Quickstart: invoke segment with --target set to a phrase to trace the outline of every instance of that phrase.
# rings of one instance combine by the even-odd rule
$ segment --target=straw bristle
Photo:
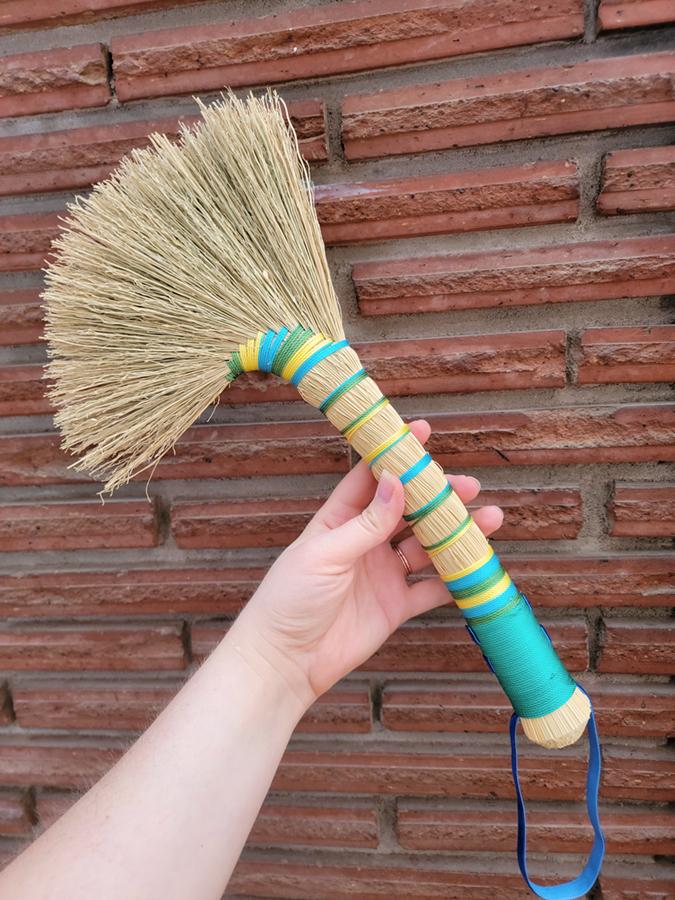
[[[521,723],[526,736],[535,743],[549,749],[560,748],[573,744],[579,739],[586,727],[590,716],[591,706],[587,695],[576,686],[571,698],[561,707],[548,715],[536,718],[521,718]]]
[[[228,385],[227,362],[237,346],[258,332],[301,324],[335,339],[343,336],[339,306],[333,290],[314,208],[309,176],[280,100],[270,93],[266,97],[240,100],[231,95],[202,110],[203,121],[192,130],[184,129],[177,145],[164,136],[153,135],[150,149],[133,151],[116,173],[70,207],[65,230],[55,243],[57,258],[48,271],[45,299],[50,362],[46,376],[55,383],[50,392],[65,449],[82,456],[73,466],[106,481],[104,492],[111,492],[139,472],[151,468]]]

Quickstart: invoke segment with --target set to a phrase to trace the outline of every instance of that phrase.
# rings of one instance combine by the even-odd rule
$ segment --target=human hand
[[[302,533],[278,558],[226,637],[254,665],[264,665],[283,678],[307,707],[332,685],[371,656],[404,621],[452,600],[445,586],[437,577],[409,584],[401,561],[389,540],[407,526],[403,523],[404,493],[400,480],[386,471],[378,484],[365,464],[361,461],[339,484]],[[430,566],[429,558],[414,535],[403,540],[399,545],[415,574]],[[475,511],[472,517],[487,537],[502,525],[503,515],[499,507],[487,506]],[[454,490],[465,504],[475,499],[481,486],[473,476],[448,476]],[[423,444],[428,440],[431,428],[425,420],[412,422],[410,429]]]

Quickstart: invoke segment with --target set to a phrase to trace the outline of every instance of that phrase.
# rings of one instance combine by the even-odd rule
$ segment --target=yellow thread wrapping
[[[473,520],[469,519],[459,531],[449,537],[440,545],[432,550],[426,551],[429,557],[431,558],[444,550],[464,535],[467,530],[471,525]]]
[[[319,346],[327,345],[328,341],[322,334],[315,335],[304,343],[290,358],[282,371],[281,378],[289,382],[297,369]]]
[[[408,425],[404,424],[389,438],[371,451],[371,452],[362,457],[363,461],[368,464],[380,454],[386,450],[405,434],[410,432]]]
[[[507,590],[511,583],[511,579],[506,572],[503,577],[493,586],[478,594],[464,600],[457,600],[455,601],[460,609],[466,609],[471,608],[492,599]]]
[[[243,371],[255,371],[258,367],[258,357],[261,335],[259,332],[255,339],[250,339],[244,344],[240,346],[240,357]]]
[[[383,402],[379,402],[376,407],[372,409],[359,421],[351,428],[343,432],[344,437],[349,441],[358,429],[380,412],[385,406],[389,405],[389,400],[385,397]]]
[[[486,555],[463,569],[453,573],[443,573],[440,577],[445,581],[454,581],[472,573],[487,563],[495,553],[491,546]]]

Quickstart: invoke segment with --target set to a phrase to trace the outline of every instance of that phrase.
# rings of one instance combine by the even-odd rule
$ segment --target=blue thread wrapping
[[[305,362],[300,365],[292,377],[291,382],[293,385],[297,386],[313,367],[321,361],[336,352],[349,345],[347,340],[342,340],[327,345],[314,352]]]
[[[432,458],[429,453],[425,453],[419,460],[406,470],[403,474],[399,476],[401,483],[405,485],[409,481],[418,474],[432,462]]]

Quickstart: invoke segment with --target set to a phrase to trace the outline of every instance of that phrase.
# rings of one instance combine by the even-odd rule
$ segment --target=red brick
[[[597,60],[533,70],[520,70],[381,91],[373,94],[348,96],[342,104],[342,137],[347,158],[354,159],[437,150],[446,148],[671,121],[675,109],[671,85],[675,54],[659,53]]]
[[[190,630],[191,638],[191,650],[192,658],[197,662],[201,662],[208,656],[218,643],[224,636],[228,627],[225,623],[201,622],[197,622],[192,625]]]
[[[427,807],[419,803],[404,801],[397,807],[396,834],[401,847],[408,850],[446,850],[454,846],[470,852],[483,852],[489,847],[491,852],[511,852],[516,844],[516,819],[513,809],[502,809],[492,805],[468,809],[466,805],[452,809]],[[626,809],[603,809],[602,823],[608,853],[654,855],[671,854],[675,848],[675,821],[671,812],[660,810]],[[553,808],[541,809],[529,808],[528,813],[528,851],[547,853],[587,853],[592,841],[593,833],[585,810],[570,811]]]
[[[104,670],[127,671],[181,670],[186,664],[179,626],[136,626],[111,628],[16,628],[0,631],[0,669],[39,671],[51,670],[66,671]]]
[[[664,404],[644,406],[614,408],[602,406],[571,407],[428,416],[433,431],[427,447],[438,462],[452,471],[465,467],[469,469],[484,466],[561,464],[661,460],[675,460],[675,447],[672,442],[672,433],[675,422],[675,405]]]
[[[634,621],[611,619],[606,619],[601,639],[601,656],[597,667],[599,672],[611,673],[675,675],[675,623],[671,620]]]
[[[578,301],[592,301],[667,294],[675,291],[675,235],[660,236],[524,249],[481,252],[356,263],[353,268],[353,277],[361,313],[365,315],[384,315]]]
[[[49,744],[33,741],[25,744],[9,743],[0,744],[0,784],[22,786],[38,785],[48,787],[87,789],[104,774],[122,755],[126,747],[118,744],[91,746],[61,742]]]
[[[30,835],[32,828],[32,822],[28,810],[27,799],[24,794],[18,792],[2,791],[0,795],[0,835],[5,836]]]
[[[393,396],[531,388],[561,387],[565,384],[566,336],[564,331],[543,331],[374,342],[354,345],[364,364],[386,394]],[[0,367],[0,409],[7,415],[29,415],[49,412],[51,408],[46,396],[42,367],[37,365]],[[220,397],[220,405],[229,405],[298,400],[297,388],[275,377],[260,373],[249,373],[237,379]]]
[[[653,25],[675,21],[675,13],[670,0],[601,0],[598,15],[601,30],[608,30],[630,28]]]
[[[609,509],[612,520],[610,534],[616,536],[656,537],[661,536],[675,536],[675,485],[663,485],[656,486],[628,485],[616,485]]]
[[[524,226],[574,220],[578,213],[579,183],[576,165],[571,161],[531,163],[516,167],[475,170],[449,174],[321,186],[315,192],[316,206],[324,240],[328,245],[435,234]]]
[[[23,415],[35,415],[51,411],[52,407],[45,394],[46,386],[43,380],[43,367],[39,365],[11,365],[0,368],[0,415],[6,416]]]
[[[0,271],[17,271],[42,269],[50,251],[52,240],[57,236],[59,229],[59,218],[64,214],[59,212],[5,216],[0,218]]]
[[[304,422],[270,422],[262,424],[230,425],[198,425],[188,430],[175,447],[175,453],[166,455],[154,472],[153,479],[244,477],[260,475],[325,474],[347,473],[349,466],[348,445],[328,421],[315,420]],[[87,482],[94,494],[96,486],[87,475],[69,468],[73,458],[59,449],[59,436],[52,433],[0,437],[0,484],[34,484]],[[139,481],[147,480],[147,472],[137,476]]]
[[[601,891],[601,900],[671,900],[675,892],[675,880],[673,880],[672,866],[660,866],[648,867],[643,864],[637,873],[634,867],[622,875],[613,875],[609,866],[604,867],[600,877]],[[654,872],[649,870],[653,868]]]
[[[0,346],[33,343],[37,341],[42,331],[42,311],[38,290],[18,290],[14,291],[0,291]]]
[[[448,754],[431,754],[398,750],[358,752],[347,750],[288,750],[273,782],[274,790],[387,795],[426,797],[431,796],[458,799],[512,799],[513,785],[509,758],[505,747],[498,756],[488,748],[486,753],[475,752],[466,756],[455,752]],[[675,796],[670,761],[666,754],[619,756],[605,752],[601,793],[604,799],[650,800],[664,803]],[[530,755],[528,743],[523,739],[524,748],[520,763],[520,774],[525,796],[532,800],[578,800],[583,794],[587,763],[581,756],[559,755],[552,750],[540,755]]]
[[[441,866],[425,859],[424,864],[391,858],[383,865],[377,866],[374,859],[365,855],[356,863],[341,862],[328,866],[325,860],[315,858],[316,854],[294,859],[290,853],[284,853],[283,858],[261,859],[257,853],[254,859],[249,854],[238,862],[228,887],[236,897],[285,898],[289,900],[344,900],[357,897],[361,900],[377,900],[382,897],[403,897],[412,900],[480,900],[523,900],[522,879],[511,872],[495,871],[494,863],[488,871],[476,860],[444,861]]]
[[[47,828],[60,818],[81,796],[81,792],[73,791],[68,793],[64,792],[47,792],[40,790],[36,795],[35,802],[36,814],[39,826],[42,828]]]
[[[194,4],[201,0],[61,0],[56,7],[51,0],[32,0],[31,4],[20,0],[3,0],[0,10],[0,29],[11,30],[80,23],[85,24],[97,20],[174,7]]]
[[[510,574],[536,606],[551,607],[620,607],[631,606],[650,607],[671,606],[675,604],[675,558],[670,552],[659,554],[607,554],[601,557],[583,557],[566,555],[521,557],[508,555],[505,559]]]
[[[422,0],[389,2],[366,0],[355,3],[337,3],[326,6],[311,6],[261,18],[178,28],[115,38],[111,43],[117,96],[122,100],[220,89],[224,86],[258,85],[355,72],[500,48],[576,36],[583,34],[583,8],[579,0],[540,4],[536,9],[520,0],[471,0],[459,6],[452,0]]]
[[[675,209],[675,147],[658,147],[619,151],[608,154],[604,163],[602,188],[597,201],[598,212],[607,215],[611,215]]]
[[[633,382],[669,382],[675,380],[675,325],[664,326],[604,328],[588,329],[582,333],[577,381],[586,384]]]
[[[462,622],[438,623],[433,622],[409,624],[399,628],[371,658],[361,666],[363,671],[419,672],[485,672],[486,666],[480,650],[470,639]],[[585,622],[578,620],[565,620],[557,622],[546,622],[546,626],[563,661],[570,670],[583,672],[588,666],[587,630]]]
[[[99,572],[93,571],[49,572],[38,574],[0,575],[0,618],[36,618],[113,617],[146,616],[231,615],[239,612],[263,576],[265,570],[245,567],[214,569],[190,568],[164,569],[155,567],[151,569],[126,569]]]
[[[159,542],[158,506],[144,501],[111,500],[104,505],[97,501],[51,502],[37,505],[13,503],[0,507],[0,551],[146,548],[156,546]]]
[[[267,802],[262,808],[247,842],[253,845],[267,845],[271,844],[371,848],[377,847],[379,840],[379,827],[376,809],[372,806],[365,808],[356,807],[350,808],[323,804],[319,807],[300,806],[278,802]]]
[[[436,689],[431,685],[415,687],[396,686],[395,682],[385,687],[382,703],[382,721],[385,727],[394,731],[472,733],[505,733],[513,710],[504,693],[492,684],[484,681],[474,682],[464,680],[456,685]],[[675,732],[675,699],[667,686],[647,684],[611,686],[585,683],[593,700],[601,734],[608,736],[670,738]]]
[[[85,187],[105,178],[132,149],[149,145],[149,134],[157,132],[178,137],[180,122],[190,125],[200,120],[199,116],[183,116],[156,120],[124,122],[57,131],[0,138],[0,195],[7,195],[64,190]],[[289,113],[305,158],[311,161],[321,161],[327,158],[324,103],[318,100],[289,103]]]
[[[142,731],[180,689],[180,683],[147,684],[134,682],[59,684],[50,680],[13,684],[12,691],[14,710],[18,722],[22,727],[97,730]],[[309,710],[297,726],[300,733],[365,733],[371,730],[370,699],[366,688],[352,689],[339,687],[322,696]]]
[[[287,545],[297,537],[323,502],[322,498],[275,498],[259,500],[236,501],[176,502],[172,505],[171,520],[173,533],[178,546],[185,548],[227,548]],[[580,493],[575,490],[520,489],[514,490],[481,491],[480,505],[493,504],[500,505],[505,512],[505,522],[496,535],[496,539],[525,540],[574,538],[578,534],[582,519]],[[475,502],[469,508],[477,508]]]
[[[0,59],[0,117],[30,115],[72,109],[106,106],[111,96],[108,80],[105,51],[102,44],[92,44],[7,56]]]
[[[143,731],[180,688],[180,684],[156,684],[116,682],[93,685],[86,682],[68,683],[50,681],[34,681],[12,684],[12,698],[17,721],[23,728],[46,728],[96,730],[118,730]]]

